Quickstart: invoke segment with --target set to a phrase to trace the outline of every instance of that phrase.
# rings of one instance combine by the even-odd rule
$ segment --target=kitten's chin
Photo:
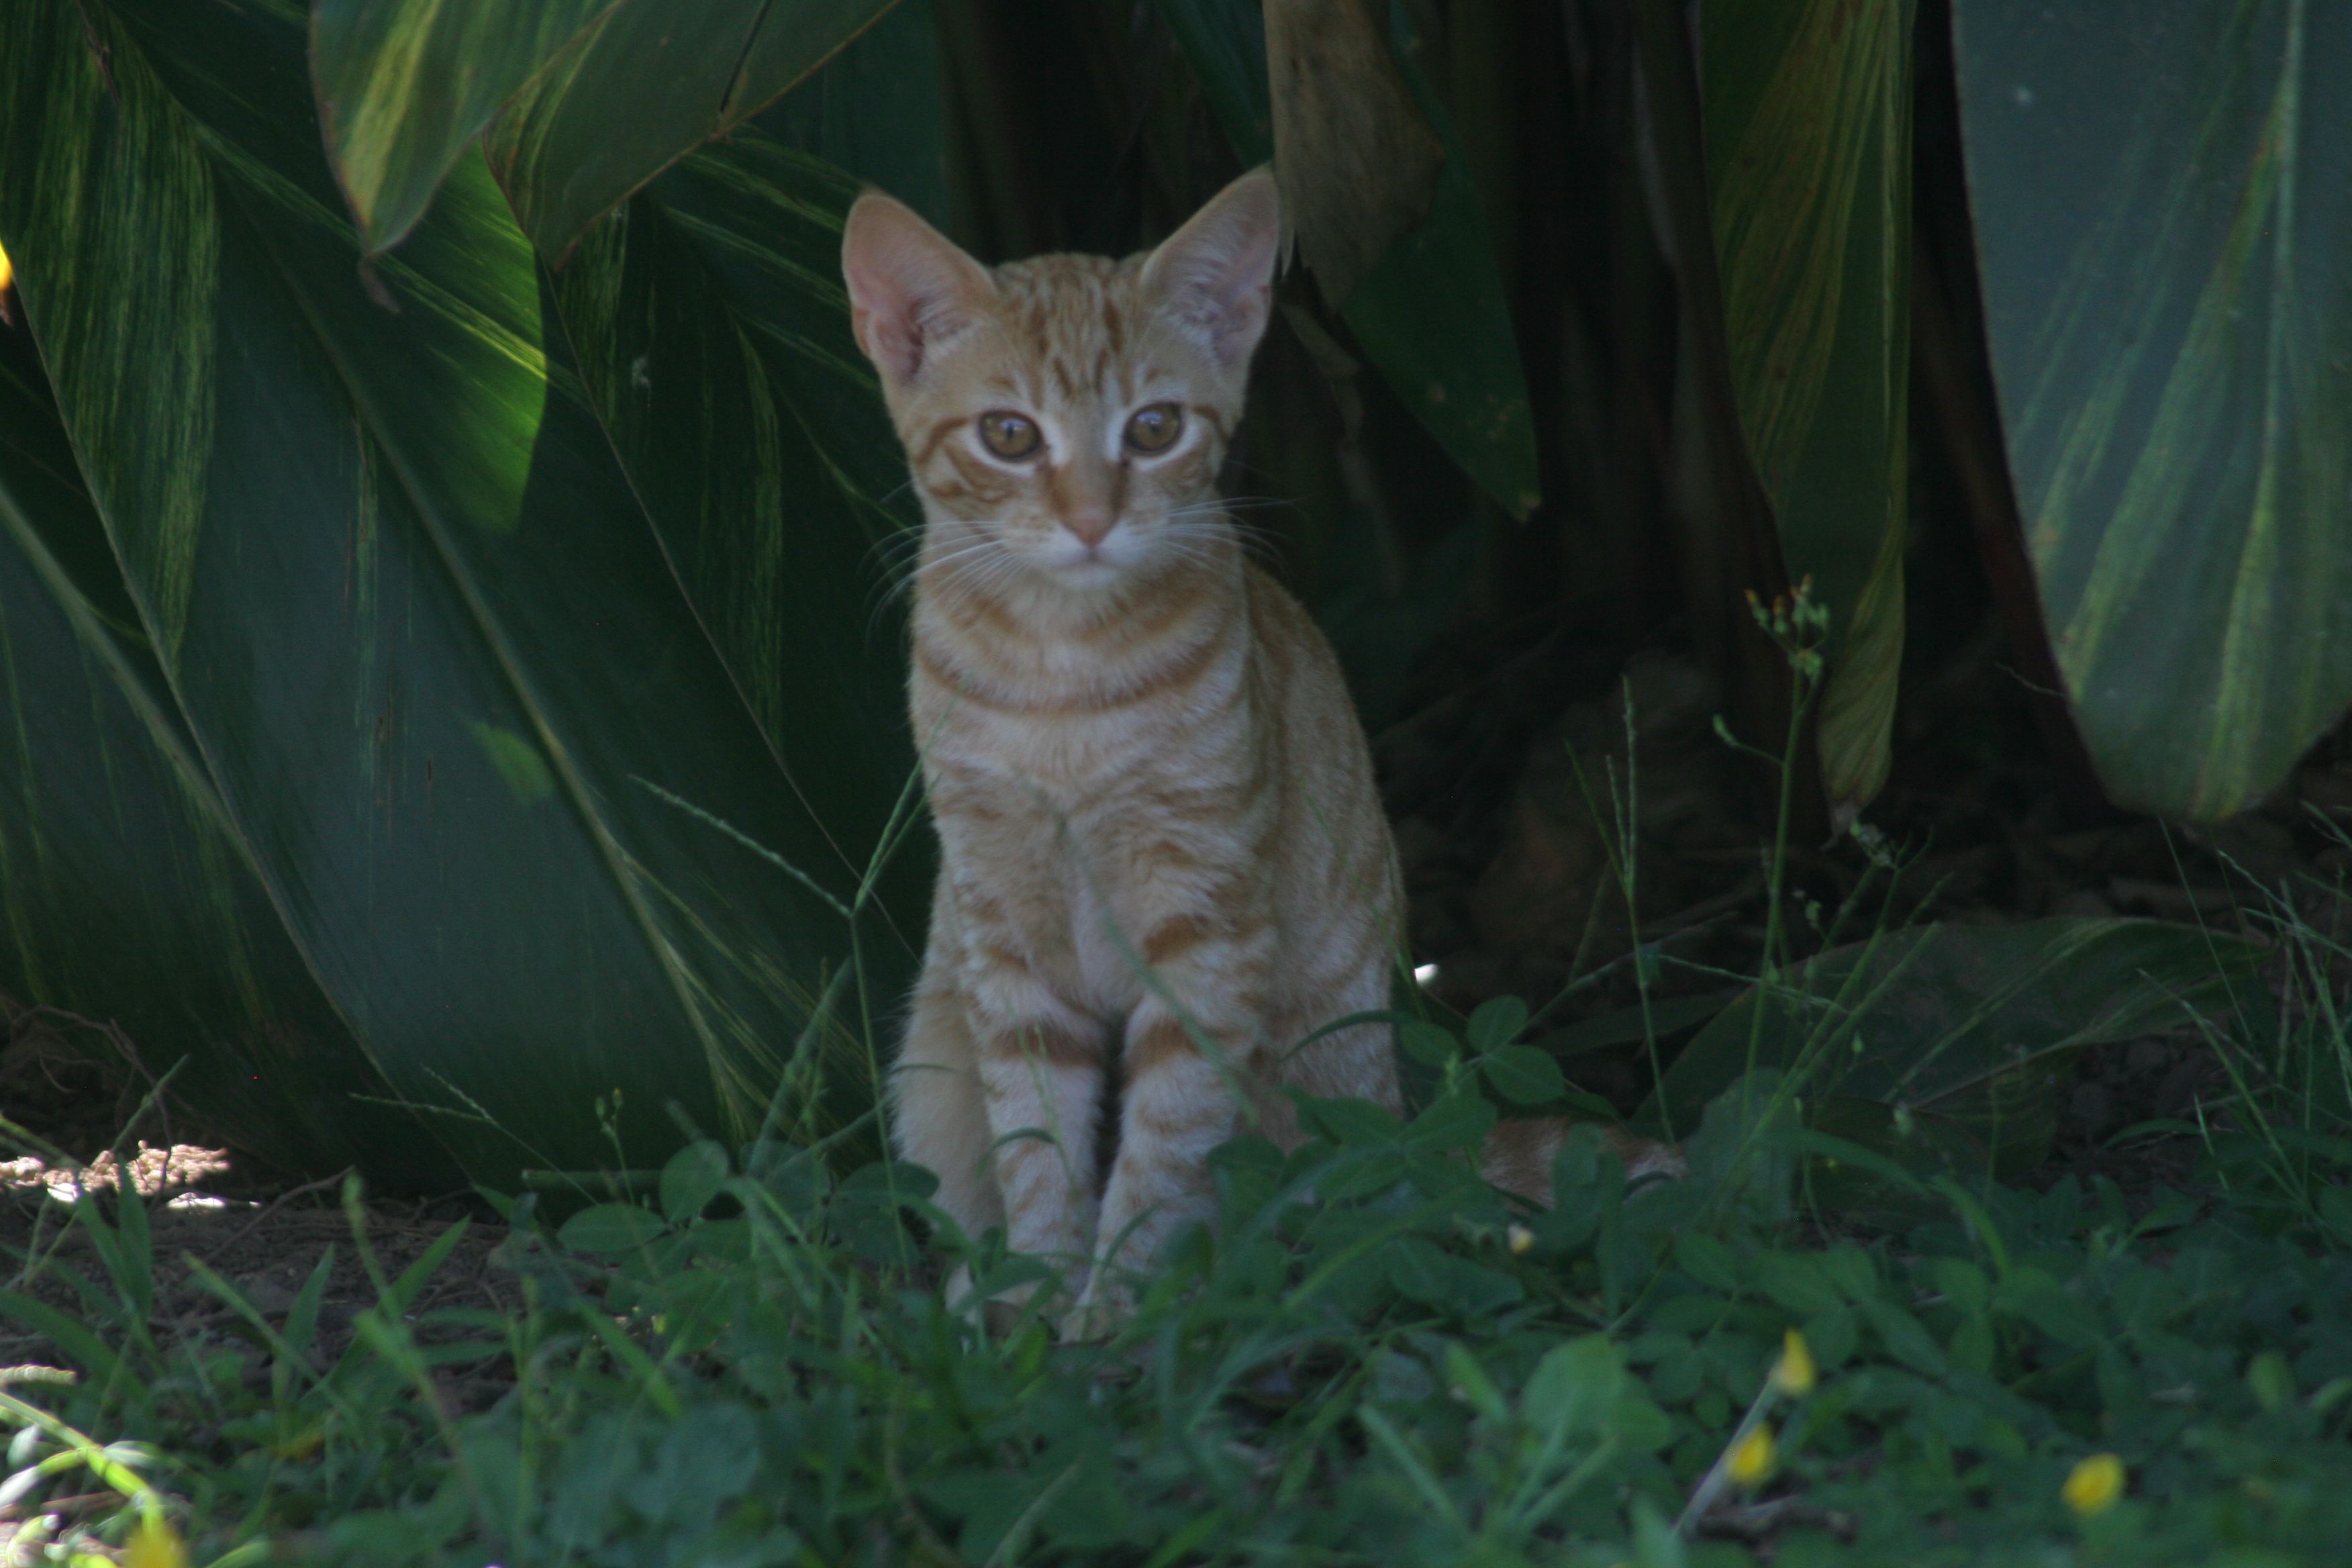
[[[1045,576],[1058,585],[1076,589],[1095,590],[1114,587],[1132,575],[1143,553],[1136,542],[1115,534],[1091,547],[1071,536],[1061,538],[1041,552],[1037,563]]]
[[[1116,586],[1128,578],[1130,570],[1125,563],[1096,556],[1066,563],[1051,568],[1051,575],[1058,586],[1083,591],[1106,590]]]

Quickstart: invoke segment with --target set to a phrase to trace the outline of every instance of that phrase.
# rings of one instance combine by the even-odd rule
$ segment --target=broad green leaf
[[[1482,1099],[1469,1092],[1454,1092],[1439,1097],[1415,1116],[1403,1131],[1403,1140],[1408,1145],[1432,1151],[1477,1147],[1495,1123],[1495,1109]]]
[[[605,1203],[585,1208],[566,1220],[558,1233],[559,1243],[569,1250],[593,1254],[618,1254],[635,1251],[660,1235],[665,1226],[661,1218],[644,1208],[625,1203]]]
[[[1938,1149],[1970,1152],[1979,1172],[1988,1157],[2029,1163],[2052,1136],[2063,1070],[2079,1047],[2169,1028],[2232,1005],[2237,992],[2252,990],[2262,949],[2242,939],[2153,921],[2052,919],[2003,929],[1930,925],[1832,950],[1785,972],[1770,990],[1751,991],[1699,1034],[1674,1063],[1644,1113],[1654,1117],[1662,1104],[1682,1123],[1754,1066],[1790,1076],[1813,1121],[1858,1143],[1910,1142],[1916,1134]]]
[[[1525,1289],[1515,1279],[1442,1250],[1419,1236],[1403,1236],[1383,1247],[1380,1255],[1390,1286],[1411,1300],[1468,1318],[1501,1309],[1521,1299]]]
[[[1282,194],[1284,228],[1331,303],[1344,301],[1388,245],[1427,216],[1448,148],[1426,121],[1391,50],[1377,8],[1356,0],[1266,0],[1260,7],[1272,100],[1275,170]]]
[[[1516,336],[1484,213],[1441,103],[1412,63],[1402,9],[1391,7],[1391,48],[1425,118],[1449,146],[1427,217],[1392,242],[1346,297],[1340,310],[1360,348],[1405,405],[1479,487],[1514,515],[1524,516],[1540,501],[1533,425]],[[1254,165],[1273,155],[1263,15],[1249,0],[1159,0],[1240,159]]]
[[[659,1192],[662,1212],[672,1224],[685,1225],[698,1217],[725,1185],[731,1171],[725,1149],[715,1141],[700,1140],[678,1151],[665,1166],[660,1176]]]
[[[1817,727],[1824,784],[1833,805],[1847,813],[1867,803],[1885,781],[1904,633],[1903,554],[1906,531],[1912,0],[1706,0],[1703,15],[1706,152],[1731,370],[1743,427],[1775,515],[1790,580],[1808,577],[1834,618]]]
[[[298,948],[399,1096],[421,1106],[476,1178],[509,1188],[520,1165],[588,1170],[615,1158],[598,1110],[645,1164],[677,1142],[666,1104],[734,1141],[756,1127],[784,1051],[807,1026],[820,977],[850,958],[850,934],[834,910],[855,887],[870,846],[835,843],[795,795],[698,618],[581,391],[531,250],[478,159],[460,163],[428,216],[376,273],[396,312],[370,299],[301,81],[302,28],[286,15],[99,1],[14,8],[0,24],[0,225],[60,408],[139,617],[221,800]],[[744,846],[738,834],[782,857],[791,875]]]
[[[1712,992],[1704,994],[1656,999],[1646,1007],[1639,1005],[1617,1009],[1541,1036],[1536,1043],[1557,1058],[1643,1043],[1654,1036],[1663,1037],[1712,1018],[1738,994],[1733,992]]]
[[[616,0],[472,0],[461,5],[437,0],[318,0],[311,13],[311,68],[325,142],[368,251],[381,251],[398,242],[424,212],[440,184],[501,105],[584,26],[614,5]]]
[[[1556,1100],[1566,1092],[1566,1081],[1556,1060],[1542,1050],[1530,1046],[1515,1046],[1499,1048],[1480,1061],[1480,1069],[1494,1090],[1507,1099],[1522,1105],[1541,1105]]]
[[[246,1149],[295,1168],[331,1169],[354,1161],[378,1184],[406,1188],[452,1185],[457,1173],[425,1128],[378,1103],[386,1089],[295,950],[215,793],[151,649],[86,491],[26,331],[0,328],[0,988],[17,1002],[118,1025],[152,1073],[173,1071],[172,1091]]]
[[[1472,1052],[1482,1054],[1497,1050],[1509,1043],[1525,1028],[1529,1016],[1526,1003],[1515,996],[1505,995],[1491,998],[1480,1004],[1465,1025],[1465,1039]]]
[[[1429,1068],[1440,1068],[1461,1053],[1461,1044],[1454,1037],[1438,1026],[1418,1019],[1408,1019],[1400,1024],[1398,1035],[1401,1048],[1414,1061]]]
[[[950,223],[945,93],[940,37],[929,0],[904,0],[756,118],[759,130],[905,202],[943,231]]]
[[[1954,16],[1962,129],[1990,353],[2015,489],[2059,665],[2092,758],[2118,803],[2202,818],[2221,817],[2260,800],[2352,702],[2352,9],[2302,0],[2149,0],[2113,17],[2016,0],[1955,0]]]
[[[1270,97],[1261,6],[1257,0],[1158,0],[1158,9],[1191,63],[1216,118],[1244,162],[1254,165],[1272,158],[1273,140]]]
[[[726,133],[813,71],[888,8],[894,0],[709,0],[682,6],[674,0],[623,0],[581,32],[511,99],[484,136],[489,161],[524,230],[545,257],[561,260],[593,222],[692,149]]]
[[[889,572],[908,564],[918,520],[905,492],[905,463],[870,370],[853,342],[839,265],[842,222],[858,187],[835,169],[749,133],[691,155],[591,232],[556,282],[556,296],[588,393],[705,626],[802,801],[835,837],[835,861],[862,869],[865,852],[883,836],[899,791],[916,765],[903,715],[902,622]],[[913,855],[894,862],[885,894],[917,910],[928,893],[927,865]],[[883,938],[911,957],[919,929]]]

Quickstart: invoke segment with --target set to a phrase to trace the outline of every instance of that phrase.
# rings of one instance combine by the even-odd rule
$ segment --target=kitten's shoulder
[[[1335,689],[1344,699],[1345,684],[1336,655],[1318,624],[1296,596],[1273,575],[1253,562],[1245,565],[1245,587],[1254,644],[1262,660],[1276,666],[1287,683],[1302,679],[1317,686]]]

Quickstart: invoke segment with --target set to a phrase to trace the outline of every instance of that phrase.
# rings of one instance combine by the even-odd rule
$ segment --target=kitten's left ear
[[[1146,259],[1141,279],[1180,322],[1189,327],[1221,364],[1230,367],[1245,363],[1267,325],[1280,220],[1279,199],[1272,173],[1261,167],[1236,179],[1205,205]]]

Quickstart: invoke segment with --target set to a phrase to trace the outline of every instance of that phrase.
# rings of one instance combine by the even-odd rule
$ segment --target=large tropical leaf
[[[1448,148],[1426,121],[1390,50],[1384,5],[1378,0],[1268,0],[1260,9],[1272,94],[1272,129],[1286,226],[1329,300],[1343,302],[1387,246],[1427,216]]]
[[[1991,359],[2020,506],[2059,664],[2095,763],[2117,802],[2200,817],[2221,817],[2263,797],[2352,701],[2352,8],[2302,0],[2148,0],[2115,15],[2011,0],[1954,0],[1962,127]]]
[[[588,236],[558,281],[557,298],[591,397],[715,644],[812,814],[835,839],[835,862],[850,866],[883,836],[897,799],[875,781],[909,778],[915,760],[903,726],[902,605],[891,592],[891,569],[909,567],[919,517],[875,379],[853,341],[838,268],[843,219],[859,186],[835,167],[747,133],[689,156]],[[905,856],[887,870],[885,906],[921,909],[928,868],[919,856]],[[919,943],[919,929],[889,938],[905,957]]]
[[[221,804],[142,635],[25,331],[0,329],[0,987],[19,1003],[117,1026],[149,1069],[242,1148],[299,1168],[328,1169],[356,1160],[373,1179],[402,1187],[454,1185],[457,1173],[428,1131],[380,1103],[386,1089],[295,950]]]
[[[1824,952],[1737,1001],[1696,1037],[1669,1069],[1648,1113],[1693,1126],[1701,1108],[1757,1066],[1796,1074],[1813,1120],[1869,1142],[1895,1144],[1925,1136],[1941,1152],[1967,1151],[1977,1165],[2011,1171],[2037,1160],[2053,1133],[2063,1071],[2082,1047],[2168,1029],[2255,997],[2262,948],[2242,939],[2153,921],[2052,919],[2003,929],[1936,925],[1900,931]]]
[[[423,214],[435,191],[499,108],[586,25],[613,5],[616,0],[478,0],[459,5],[438,0],[318,0],[311,12],[311,58],[322,132],[367,249],[377,252],[397,242]]]
[[[1661,524],[1673,535],[1675,565],[1696,647],[1722,678],[1727,717],[1738,732],[1777,748],[1787,732],[1797,693],[1788,658],[1757,629],[1748,595],[1774,597],[1789,585],[1784,552],[1742,424],[1733,376],[1706,170],[1705,121],[1692,13],[1681,0],[1637,0],[1632,10],[1637,89],[1648,110],[1631,135],[1652,222],[1674,279],[1673,391],[1666,417],[1672,457],[1663,476]]]
[[[941,43],[929,0],[903,0],[757,117],[761,131],[787,145],[814,155],[907,203],[940,228],[950,224],[945,91]]]
[[[1912,0],[1707,0],[1703,15],[1705,135],[1730,363],[1743,428],[1775,512],[1790,578],[1808,577],[1833,616],[1829,673],[1817,721],[1823,781],[1834,807],[1848,813],[1867,802],[1885,781],[1904,629],[1903,556],[1906,525]]]
[[[0,18],[0,226],[68,430],[140,618],[221,799],[312,972],[398,1093],[437,1110],[436,1127],[476,1174],[509,1180],[518,1165],[584,1166],[659,1152],[677,1136],[667,1105],[715,1131],[747,1131],[851,937],[833,908],[856,884],[867,847],[831,838],[794,792],[675,576],[579,385],[532,253],[480,161],[460,163],[429,216],[378,272],[396,312],[371,300],[304,89],[300,19],[276,8],[41,0]],[[795,875],[773,868],[712,818],[785,857]]]
[[[563,258],[592,222],[688,151],[731,130],[810,73],[888,8],[894,0],[704,0],[682,6],[677,0],[624,0],[579,34],[513,98],[485,136],[490,161],[526,232],[547,258]]]
[[[1391,5],[1391,47],[1422,113],[1449,147],[1424,218],[1393,240],[1345,295],[1340,310],[1361,349],[1396,394],[1473,480],[1513,514],[1523,516],[1540,501],[1534,429],[1513,325],[1483,210],[1441,103],[1412,64],[1409,28],[1402,8]],[[1181,44],[1229,140],[1245,163],[1261,163],[1274,154],[1263,13],[1249,0],[1160,0],[1160,9]]]

